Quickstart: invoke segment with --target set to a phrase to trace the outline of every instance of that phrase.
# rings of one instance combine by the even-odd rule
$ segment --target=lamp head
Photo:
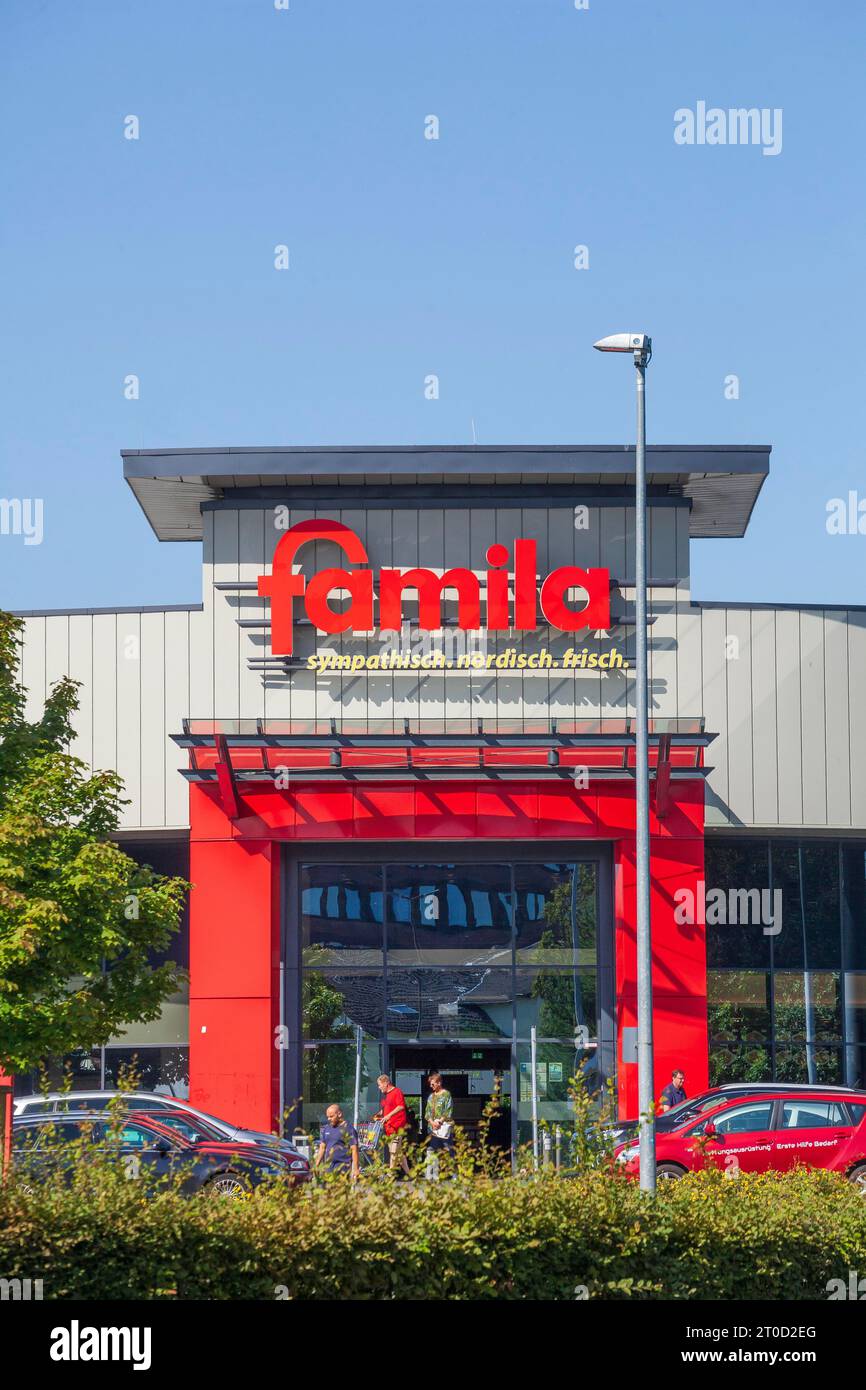
[[[646,366],[652,357],[652,341],[648,334],[622,333],[607,336],[594,343],[594,348],[602,352],[632,353],[636,365]]]

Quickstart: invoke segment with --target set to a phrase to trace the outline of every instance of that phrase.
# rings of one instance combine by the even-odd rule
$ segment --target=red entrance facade
[[[216,727],[176,739],[190,750],[190,876],[192,883],[190,934],[190,1078],[192,1103],[252,1128],[276,1129],[284,1097],[281,1078],[286,1048],[299,1043],[299,1027],[283,1017],[281,976],[287,916],[283,847],[369,843],[380,848],[416,842],[426,850],[476,842],[516,847],[544,841],[581,848],[592,842],[608,847],[610,855],[616,991],[616,1079],[620,1114],[637,1114],[637,1067],[632,1042],[636,1025],[635,808],[632,737],[608,737],[603,747],[592,749],[590,735],[497,741],[493,748],[439,739],[436,749],[370,748],[361,739],[335,753],[336,738],[309,739],[310,748],[271,746],[265,737],[223,734]],[[694,1094],[707,1085],[707,987],[704,925],[679,921],[676,896],[688,891],[697,902],[704,873],[704,746],[708,738],[682,733],[652,737],[651,856],[655,1055],[657,1092],[676,1066],[684,1068]],[[275,770],[291,761],[290,785],[279,789]],[[589,767],[589,786],[574,785],[576,765]]]

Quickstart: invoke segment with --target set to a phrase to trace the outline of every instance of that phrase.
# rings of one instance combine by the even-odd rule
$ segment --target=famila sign
[[[404,621],[404,594],[418,599],[417,627],[431,632],[443,628],[442,601],[446,591],[457,591],[457,623],[462,630],[533,631],[543,622],[564,632],[610,629],[610,570],[563,565],[538,583],[536,541],[517,538],[512,556],[505,544],[492,544],[486,551],[487,570],[481,575],[465,567],[451,568],[440,574],[425,568],[372,570],[367,552],[357,534],[340,521],[311,519],[292,526],[276,545],[271,574],[258,576],[258,594],[271,600],[271,648],[274,655],[293,655],[295,599],[302,600],[307,617],[320,630],[330,634],[349,632],[399,631]],[[341,548],[350,567],[330,567],[319,570],[309,579],[294,569],[301,546],[314,541],[330,541]],[[338,612],[330,605],[332,595],[349,594],[349,605]],[[585,598],[572,602],[570,590],[584,590]],[[378,589],[378,621],[373,613]]]

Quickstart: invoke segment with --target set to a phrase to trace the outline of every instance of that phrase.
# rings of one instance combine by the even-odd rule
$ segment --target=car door
[[[773,1140],[773,1115],[774,1103],[772,1099],[758,1099],[746,1102],[732,1103],[724,1110],[715,1112],[697,1128],[704,1131],[707,1123],[714,1126],[715,1134],[704,1135],[706,1164],[716,1166],[732,1177],[741,1172],[765,1172],[770,1168]]]
[[[854,1127],[852,1120],[843,1104],[828,1098],[814,1098],[803,1096],[783,1098],[778,1102],[778,1121],[774,1137],[772,1167],[779,1171],[789,1171],[797,1166],[820,1167],[832,1167],[840,1151],[851,1139]]]
[[[175,1145],[165,1136],[140,1123],[125,1119],[119,1126],[106,1124],[104,1143],[120,1156],[125,1175],[131,1179],[145,1178],[149,1183],[168,1176],[171,1172],[176,1151]]]

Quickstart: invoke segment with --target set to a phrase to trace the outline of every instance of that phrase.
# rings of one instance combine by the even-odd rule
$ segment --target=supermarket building
[[[117,769],[129,797],[119,838],[134,856],[195,885],[174,954],[189,968],[189,988],[166,1004],[158,1022],[133,1026],[103,1049],[71,1058],[76,1086],[109,1085],[134,1055],[145,1083],[186,1094],[200,1107],[256,1128],[315,1121],[333,1098],[351,1108],[359,1054],[362,1115],[373,1111],[376,1074],[386,1069],[421,1100],[432,1067],[447,1074],[461,1120],[471,1130],[494,1087],[503,1095],[502,1144],[526,1140],[530,1121],[530,1036],[536,1032],[539,1116],[554,1121],[566,1113],[568,1078],[582,1065],[592,1079],[615,1078],[621,1113],[636,1113],[634,693],[634,449],[615,447],[286,448],[125,451],[124,475],[159,540],[202,543],[202,602],[178,606],[27,612],[20,670],[35,714],[55,679],[67,674],[82,682],[75,751],[94,767]],[[693,602],[689,582],[691,538],[743,536],[769,469],[769,447],[657,447],[649,449],[649,601],[653,978],[657,1086],[679,1065],[693,1094],[711,1079],[749,1077],[857,1082],[866,1079],[866,721],[856,717],[866,683],[866,609]]]

